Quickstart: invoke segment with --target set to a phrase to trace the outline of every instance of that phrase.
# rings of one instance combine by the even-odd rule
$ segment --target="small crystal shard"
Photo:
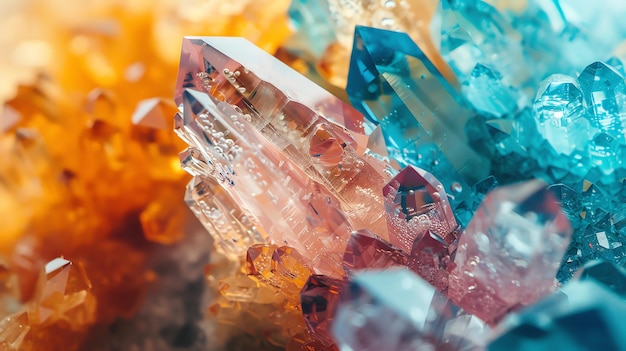
[[[520,305],[528,305],[550,292],[554,285],[554,279],[571,234],[571,228],[567,219],[561,211],[554,197],[541,181],[531,181],[498,188],[489,193],[460,238],[454,262],[456,266],[450,275],[448,293],[451,299],[464,309],[489,323],[495,323],[510,310]]]
[[[421,169],[409,165],[399,173],[383,188],[383,192],[391,243],[408,253],[412,251],[413,243],[430,231],[444,242],[449,243],[455,239],[454,231],[458,228],[443,185],[431,174]]]
[[[334,343],[330,333],[330,327],[333,320],[343,287],[343,281],[320,275],[311,275],[305,284],[300,294],[300,299],[302,311],[305,319],[307,330],[319,341],[328,346]]]
[[[462,312],[429,284],[404,267],[381,271],[367,271],[356,273],[352,280],[344,298],[340,304],[332,326],[334,336],[341,350],[432,350],[436,349],[456,351],[465,350],[480,350],[486,341],[485,337],[488,329],[480,320]]]

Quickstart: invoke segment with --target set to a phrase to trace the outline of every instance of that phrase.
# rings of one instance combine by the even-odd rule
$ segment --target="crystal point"
[[[363,229],[352,233],[343,257],[344,268],[349,271],[356,271],[366,269],[383,269],[395,266],[406,266],[408,263],[407,255],[399,249],[367,230]]]
[[[473,116],[472,111],[464,107],[464,103],[456,88],[449,84],[439,71],[407,34],[357,26],[355,31],[354,46],[351,59],[347,91],[352,103],[370,119],[381,126],[387,142],[389,156],[403,166],[410,164],[425,169],[439,178],[447,189],[459,189],[452,200],[455,204],[469,197],[471,184],[487,176],[488,161],[466,146],[465,124]],[[452,186],[459,183],[459,187]]]
[[[305,284],[300,294],[300,298],[302,311],[308,331],[313,334],[316,339],[329,346],[333,344],[333,340],[330,333],[330,327],[336,311],[337,305],[340,301],[343,285],[343,281],[320,275],[311,275]]]
[[[617,138],[623,140],[623,131],[626,126],[626,84],[623,77],[613,68],[601,62],[595,62],[584,69],[578,78],[582,90],[585,98],[588,104],[588,117],[592,126]]]
[[[455,239],[454,231],[458,228],[443,185],[431,174],[421,169],[409,165],[399,173],[383,188],[383,192],[391,243],[410,254],[413,247],[413,243],[430,230],[445,242],[450,243]]]
[[[240,38],[190,37],[184,39],[176,95],[183,112],[176,120],[176,132],[191,145],[189,151],[180,157],[185,167],[191,173],[218,185],[206,187],[209,192],[225,192],[258,231],[268,236],[264,239],[292,247],[316,265],[321,261],[336,262],[321,269],[321,273],[337,276],[341,269],[341,258],[353,227],[367,227],[386,237],[388,232],[382,210],[382,196],[379,190],[389,179],[385,163],[364,153],[369,142],[366,132],[374,129],[360,113],[255,46]],[[228,243],[218,234],[217,246],[227,247],[238,246],[238,242]],[[205,207],[199,202],[195,207]]]
[[[496,322],[510,310],[522,305],[528,305],[550,292],[554,285],[554,279],[572,231],[569,222],[560,209],[554,197],[542,181],[529,181],[522,183],[498,188],[489,193],[483,202],[460,238],[454,262],[456,266],[450,275],[449,297],[464,309],[490,323]]]

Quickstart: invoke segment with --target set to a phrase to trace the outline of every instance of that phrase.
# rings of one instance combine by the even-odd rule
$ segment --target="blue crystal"
[[[592,126],[618,139],[624,139],[624,129],[626,126],[626,85],[622,76],[613,68],[601,62],[595,62],[584,69],[578,78],[582,90],[585,98],[588,104],[588,109],[587,116]]]
[[[537,122],[539,131],[557,152],[568,155],[577,148],[584,148],[590,136],[590,126],[586,119],[582,118],[585,111],[585,104],[582,92],[577,81],[573,78],[565,75],[556,74],[549,77],[541,83],[533,105],[533,114]]]
[[[584,265],[579,275],[579,280],[593,280],[604,285],[617,294],[626,298],[626,270],[611,262],[602,260],[594,260],[596,261],[591,261]]]
[[[290,38],[286,45],[291,51],[295,51],[306,58],[312,61],[322,56],[327,47],[337,40],[331,21],[330,13],[327,0],[292,0],[288,12],[292,23],[296,30],[294,36]]]
[[[548,351],[559,350],[578,351],[601,350],[626,350],[626,323],[622,323],[623,317],[626,313],[626,302],[618,295],[604,285],[593,280],[570,282],[559,292],[511,317],[505,321],[502,328],[506,331],[488,346],[488,351]]]
[[[402,166],[415,165],[435,175],[445,186],[451,196],[451,205],[455,207],[471,196],[470,185],[489,175],[489,162],[469,147],[465,131],[466,122],[473,116],[473,112],[465,107],[462,99],[454,87],[449,84],[407,34],[357,26],[349,73],[347,91],[353,105],[374,122],[381,125],[390,156]]]
[[[493,68],[493,70],[504,76],[505,85],[524,85],[528,78],[525,65],[519,60],[525,60],[519,36],[501,14],[492,6],[482,1],[454,0],[441,0],[431,28],[433,39],[436,43],[440,39],[442,56],[450,65],[460,81],[463,82],[470,77],[477,64],[485,65]]]

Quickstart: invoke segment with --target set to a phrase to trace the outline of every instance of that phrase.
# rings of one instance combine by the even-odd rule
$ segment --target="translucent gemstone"
[[[554,285],[554,280],[572,231],[569,222],[560,209],[554,197],[542,181],[530,181],[522,183],[498,188],[489,193],[463,233],[460,237],[455,259],[456,266],[450,274],[448,296],[461,307],[489,323],[494,323],[504,316],[508,311],[522,305],[528,305],[550,292]]]
[[[458,189],[450,195],[454,206],[470,197],[470,185],[487,176],[489,161],[481,157],[469,147],[459,147],[468,144],[464,126],[474,113],[463,106],[462,98],[440,73],[407,34],[362,27],[356,27],[347,91],[352,103],[370,119],[381,126],[387,142],[389,157],[403,166],[410,164],[420,167],[433,174],[442,181],[446,189]]]
[[[383,189],[383,194],[385,198],[385,206],[391,243],[407,253],[412,251],[414,242],[420,240],[429,230],[434,235],[438,237],[441,242],[449,244],[456,239],[455,232],[457,225],[443,185],[431,174],[421,169],[412,166],[408,166],[395,176]]]
[[[603,284],[617,295],[624,297],[626,296],[626,271],[623,267],[619,266],[612,262],[601,260],[596,260],[586,263],[579,273],[578,276],[580,280],[591,280]]]
[[[557,74],[549,77],[542,82],[538,90],[533,106],[533,112],[539,131],[543,136],[557,152],[568,155],[575,149],[583,149],[590,138],[591,129],[588,121],[582,118],[586,110],[586,106],[583,94],[577,81],[571,77]]]
[[[626,333],[626,325],[620,322],[626,312],[626,304],[621,296],[616,295],[609,288],[591,280],[570,282],[559,292],[522,311],[506,320],[502,327],[505,332],[489,344],[488,351],[507,351],[511,350],[524,351],[574,350],[578,351],[591,350],[621,350],[626,348],[626,342],[622,336]]]
[[[332,325],[332,331],[340,349],[351,350],[432,350],[436,349],[457,351],[464,350],[477,350],[485,346],[487,329],[481,321],[462,312],[429,284],[404,267],[381,271],[363,271],[355,274],[339,307]]]
[[[274,280],[274,273],[272,269],[272,257],[277,247],[274,245],[258,244],[252,246],[247,250],[246,261],[246,273],[250,276],[256,277],[272,285],[280,287],[280,283]]]
[[[385,163],[364,153],[369,139],[364,132],[374,129],[358,112],[247,41],[234,38],[194,38],[184,39],[176,100],[182,102],[183,115],[176,119],[178,134],[202,155],[209,167],[204,177],[215,179],[273,241],[293,247],[315,263],[318,257],[334,254],[341,270],[341,258],[352,227],[367,227],[386,237],[387,231],[382,210],[382,196],[379,190],[389,179]],[[309,235],[309,230],[323,231],[327,234]],[[333,206],[322,206],[323,200]]]
[[[626,126],[626,84],[623,77],[613,68],[601,62],[595,62],[585,68],[578,78],[584,97],[588,105],[588,111],[586,115],[593,127],[605,132],[615,138],[620,140],[624,140],[624,129]]]
[[[0,322],[0,340],[2,340],[1,346],[8,351],[18,350],[22,349],[22,344],[29,333],[31,328],[27,312],[20,312],[15,314],[7,316]]]
[[[365,269],[383,269],[395,266],[406,266],[408,263],[407,255],[399,249],[388,243],[366,229],[363,229],[352,233],[343,257],[343,264],[346,271],[357,271]]]
[[[462,82],[462,92],[467,99],[479,113],[498,118],[514,114],[517,109],[517,93],[510,87],[505,85],[502,81],[500,74],[494,71],[489,67],[482,64],[478,63],[471,72],[467,79]]]
[[[274,274],[298,288],[301,289],[310,275],[314,272],[310,267],[302,256],[293,248],[282,246],[275,250],[272,256],[272,267]]]
[[[302,312],[304,316],[307,329],[313,336],[314,338],[328,346],[334,343],[330,333],[330,327],[336,311],[342,293],[343,285],[343,281],[320,275],[311,275],[305,284],[301,292],[300,297]]]
[[[529,74],[519,60],[525,60],[522,49],[520,36],[494,7],[482,1],[448,0],[441,0],[437,11],[431,24],[431,34],[434,40],[441,41],[441,54],[454,71],[461,82],[466,81],[473,73],[478,64],[489,66],[503,76],[503,82],[505,87],[510,85],[523,86],[528,79]],[[516,101],[518,97],[514,97],[512,101]],[[515,93],[511,90],[509,94]]]

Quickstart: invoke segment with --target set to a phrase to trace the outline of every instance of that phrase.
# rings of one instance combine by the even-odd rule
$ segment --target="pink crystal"
[[[344,283],[340,280],[321,275],[311,275],[305,284],[300,295],[302,311],[304,316],[307,329],[316,339],[329,346],[334,343],[330,334],[330,327],[338,305],[340,300],[340,296]]]
[[[406,266],[408,263],[408,256],[400,250],[369,231],[365,229],[352,233],[343,257],[344,266],[347,271],[351,271],[367,269],[382,269],[394,266]]]
[[[416,167],[408,166],[395,176],[383,189],[389,234],[391,243],[397,246],[410,256],[409,264],[413,270],[441,291],[445,291],[447,287],[448,268],[450,259],[450,246],[457,238],[458,227],[442,184],[431,174]]]
[[[175,117],[176,132],[191,146],[183,158],[188,161],[187,169],[197,177],[214,179],[255,225],[272,243],[291,246],[316,265],[327,262],[319,272],[337,277],[342,270],[341,258],[352,229],[368,228],[387,238],[381,188],[390,178],[387,164],[365,153],[369,141],[364,129],[373,129],[360,113],[244,39],[236,38],[184,38],[179,75],[176,90],[176,100],[183,112]],[[208,210],[201,204],[196,204],[200,212]],[[200,157],[189,158],[192,151]]]
[[[571,226],[553,196],[542,181],[536,180],[498,188],[488,194],[460,238],[454,262],[456,266],[450,274],[448,296],[465,310],[492,324],[497,322],[510,310],[532,303],[551,292],[554,287],[555,277],[572,231]]]

